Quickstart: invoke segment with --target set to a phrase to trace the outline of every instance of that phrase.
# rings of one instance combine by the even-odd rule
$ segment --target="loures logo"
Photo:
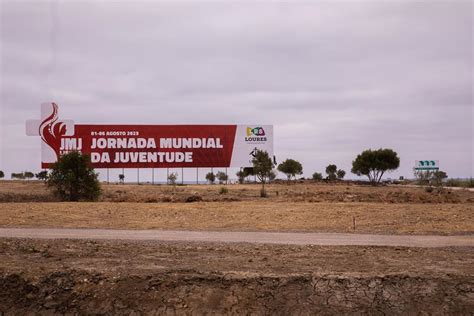
[[[265,142],[268,140],[267,139],[264,128],[262,127],[247,127],[246,132],[245,142]]]

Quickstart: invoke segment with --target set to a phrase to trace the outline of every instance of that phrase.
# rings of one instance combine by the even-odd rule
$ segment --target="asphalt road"
[[[294,233],[272,232],[227,232],[205,231],[178,231],[156,230],[125,230],[103,229],[69,229],[53,228],[49,229],[39,228],[0,228],[0,238],[68,239],[120,240],[144,240],[167,241],[196,242],[254,243],[279,244],[306,245],[328,245],[339,246],[343,245],[362,246],[395,246],[418,247],[442,247],[455,246],[474,247],[474,236],[444,236],[422,235],[381,235],[334,233]]]

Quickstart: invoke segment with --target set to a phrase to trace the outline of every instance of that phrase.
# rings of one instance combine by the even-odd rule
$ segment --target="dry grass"
[[[466,190],[436,192],[428,193],[422,188],[405,187],[401,186],[393,187],[377,187],[348,184],[328,184],[307,183],[295,185],[277,184],[268,185],[268,200],[279,202],[366,202],[385,203],[474,203],[474,193]],[[190,185],[173,187],[164,185],[130,185],[104,184],[101,202],[132,202],[143,203],[166,202],[185,202],[191,197],[199,196],[203,201],[212,202],[223,201],[260,201],[259,194],[260,186],[251,184],[241,185],[228,185],[228,194],[219,194],[220,185]],[[0,202],[50,202],[56,200],[41,181],[0,181]]]
[[[259,199],[259,185],[228,185],[228,194],[219,194],[220,185],[157,186],[147,185],[103,185],[104,194],[100,203],[75,203],[53,202],[54,198],[43,183],[35,181],[0,181],[0,227],[83,227],[149,229],[235,230],[254,231],[298,231],[391,233],[402,234],[465,234],[474,232],[474,192],[464,191],[445,191],[441,193],[427,193],[422,188],[404,187],[376,187],[341,184],[334,185],[313,183],[292,185],[276,184],[268,186],[269,198]]]
[[[370,203],[326,203],[255,201],[236,202],[163,203],[0,203],[0,227],[83,227],[106,228],[151,229],[216,230],[272,231],[310,231],[333,232],[364,232],[388,234],[457,234],[474,233],[474,204],[392,204]],[[353,229],[353,216],[356,222],[356,230]]]

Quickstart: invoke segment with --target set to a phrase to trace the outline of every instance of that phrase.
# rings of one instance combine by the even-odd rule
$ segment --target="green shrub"
[[[228,193],[228,189],[225,187],[220,187],[219,190],[219,194],[226,194]]]
[[[63,200],[72,201],[87,200],[91,201],[96,200],[101,196],[101,190],[98,175],[90,165],[90,157],[74,151],[60,157],[57,162],[53,164],[52,168],[47,180],[47,184],[53,191],[56,196]]]

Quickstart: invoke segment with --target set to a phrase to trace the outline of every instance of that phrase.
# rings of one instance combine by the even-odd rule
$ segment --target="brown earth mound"
[[[347,277],[299,275],[295,276],[235,276],[216,273],[203,273],[188,271],[177,273],[150,274],[145,276],[137,276],[129,275],[118,278],[110,278],[100,274],[81,271],[68,270],[45,275],[35,282],[16,274],[5,274],[0,277],[0,311],[24,314],[31,312],[47,313],[94,314],[153,314],[158,315],[193,314],[266,314],[279,315],[302,314],[321,314],[328,315],[354,313],[371,314],[434,314],[469,315],[474,309],[474,282],[459,277],[433,278],[413,277],[406,275],[391,275],[380,277]]]
[[[155,314],[159,315],[176,314],[274,314],[279,315],[302,314],[418,314],[438,314],[467,315],[474,310],[474,285],[472,261],[474,253],[471,248],[455,247],[447,248],[363,247],[337,247],[202,243],[182,243],[8,239],[1,239],[0,244],[0,312],[20,315],[37,313],[42,314]]]

